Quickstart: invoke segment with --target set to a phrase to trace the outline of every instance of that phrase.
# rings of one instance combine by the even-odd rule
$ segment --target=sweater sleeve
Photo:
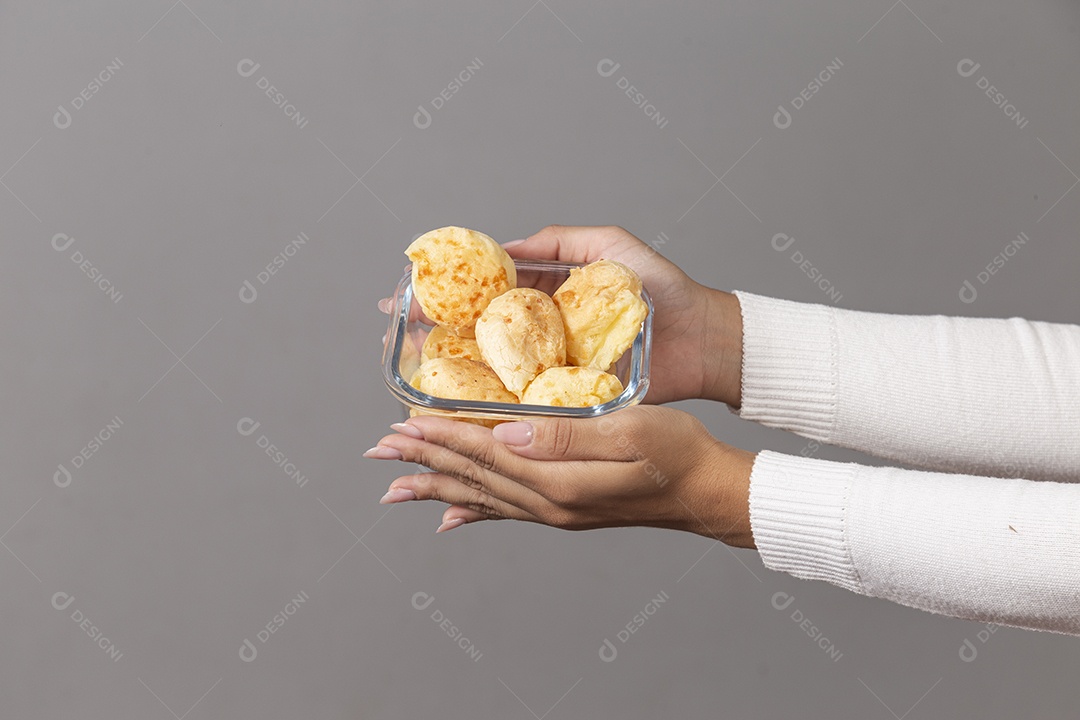
[[[1080,635],[1080,484],[980,477],[858,465],[789,456],[766,451],[758,454],[751,474],[750,513],[754,539],[766,567],[803,578],[824,580],[856,592],[944,615],[1027,628]]]
[[[1080,326],[1013,320],[877,314],[774,299],[738,292],[743,318],[743,371],[740,416],[819,440],[919,467],[980,475],[1074,482],[1080,480]]]

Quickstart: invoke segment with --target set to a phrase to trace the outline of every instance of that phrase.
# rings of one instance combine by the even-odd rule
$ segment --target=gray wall
[[[0,181],[4,479],[0,491],[0,604],[5,630],[0,675],[3,717],[484,717],[995,718],[1076,716],[1076,639],[1005,629],[941,618],[765,570],[754,552],[731,552],[700,537],[642,528],[571,534],[524,524],[485,523],[435,537],[441,507],[377,505],[396,468],[359,457],[401,415],[378,374],[384,318],[374,307],[401,275],[404,247],[418,233],[447,223],[476,227],[505,242],[553,222],[623,224],[709,284],[812,302],[834,302],[790,257],[796,250],[834,286],[842,308],[1076,321],[1078,251],[1080,11],[1072,2],[981,2],[589,3],[350,3],[160,1],[135,3],[7,2],[0,11]],[[718,436],[744,448],[802,452],[805,439],[748,425],[715,404],[686,403]],[[258,446],[265,435],[308,480],[301,487]],[[257,275],[302,232],[309,238],[265,284]],[[624,644],[616,635],[657,596],[668,598]],[[978,274],[1022,232],[1028,238],[984,284]],[[1026,121],[1021,128],[978,87],[991,82]],[[444,616],[473,644],[475,659],[438,625]],[[291,119],[259,86],[275,85],[301,119]],[[791,103],[823,71],[829,79],[797,110]],[[263,643],[258,632],[286,609],[297,611]],[[86,447],[110,422],[120,426],[95,453]],[[466,80],[437,110],[431,102],[461,74]],[[821,630],[831,654],[798,625],[801,616]],[[115,288],[116,302],[86,274],[93,268]],[[633,84],[659,122],[619,88]],[[613,663],[598,656],[605,638],[619,649]],[[787,251],[772,249],[776,233],[796,238]],[[262,423],[250,436],[236,430],[242,417]],[[245,280],[258,290],[254,303],[239,300]],[[778,591],[795,597],[784,611],[771,602]],[[825,447],[819,458],[864,459]],[[423,611],[412,606],[418,591],[435,598]],[[973,303],[959,298],[966,280],[978,291]],[[965,639],[978,650],[973,662],[960,659]],[[957,68],[965,58],[981,66],[966,78]],[[773,120],[783,104],[792,118],[786,129]],[[250,663],[239,657],[246,639],[258,652]],[[431,124],[417,128],[418,106],[426,106]]]

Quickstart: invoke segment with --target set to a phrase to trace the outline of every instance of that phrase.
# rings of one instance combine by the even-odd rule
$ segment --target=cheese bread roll
[[[486,234],[464,228],[450,226],[431,231],[420,236],[404,251],[412,262],[412,283],[414,295],[428,318],[458,335],[472,338],[472,328],[489,302],[495,297],[516,286],[516,270],[513,261],[502,247]]]
[[[437,326],[431,330],[424,342],[421,352],[421,362],[440,357],[469,359],[482,362],[482,357],[475,339],[461,337],[452,333],[443,327]]]
[[[517,397],[506,389],[492,369],[480,362],[461,358],[434,358],[423,363],[413,378],[412,384],[423,393],[437,397],[453,399],[508,403],[518,403]],[[461,418],[462,421],[493,427],[501,421],[472,418]],[[424,413],[414,408],[410,413],[413,417]]]
[[[629,267],[615,261],[600,260],[580,268],[572,269],[569,277],[555,293],[553,299],[561,313],[565,329],[568,362],[573,365],[595,368],[606,372],[632,345],[648,312],[647,304],[641,299],[642,281]]]
[[[602,404],[619,396],[623,391],[623,385],[617,377],[593,368],[585,367],[554,367],[543,372],[531,382],[522,395],[522,404],[529,404],[569,407],[585,407]]]
[[[500,378],[507,389],[519,396],[534,378],[548,368],[564,365],[566,361],[566,347],[562,318],[551,297],[540,291],[530,288],[518,288],[508,291],[491,301],[476,324],[476,341],[484,360]]]

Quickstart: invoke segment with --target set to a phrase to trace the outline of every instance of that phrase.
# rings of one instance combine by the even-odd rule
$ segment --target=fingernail
[[[534,432],[533,426],[528,422],[510,422],[497,425],[492,430],[494,439],[505,444],[515,446],[525,446],[530,444],[532,440]]]
[[[384,334],[381,341],[384,345],[386,344],[388,336],[388,333],[384,333]]]
[[[402,453],[393,448],[381,446],[376,446],[366,451],[363,455],[364,458],[391,460],[403,460]]]
[[[424,436],[420,429],[405,423],[395,423],[390,425],[391,429],[396,431],[411,438],[423,440]]]
[[[389,490],[379,501],[380,504],[389,504],[407,501],[416,500],[417,496],[413,491],[405,488],[395,488]]]
[[[451,530],[465,523],[464,518],[455,518],[444,522],[436,529],[436,534]]]
[[[391,309],[391,298],[384,298],[378,301],[378,309],[384,313],[389,314]]]
[[[501,244],[504,249],[513,247],[525,242],[525,239],[518,239]]]

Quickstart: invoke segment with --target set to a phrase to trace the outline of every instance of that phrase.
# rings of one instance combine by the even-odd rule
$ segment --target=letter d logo
[[[773,607],[777,610],[784,610],[792,604],[794,600],[794,596],[790,595],[783,591],[779,591],[773,595],[771,600]]]
[[[54,473],[54,483],[61,488],[66,488],[71,484],[72,476],[63,464],[57,466],[59,467],[58,471]]]
[[[246,637],[239,649],[239,655],[242,661],[247,662],[251,662],[255,660],[257,656],[257,649]]]
[[[257,63],[250,59],[245,58],[240,61],[237,66],[237,71],[240,76],[247,78],[254,74],[261,66],[261,64]]]
[[[776,127],[782,130],[787,128],[791,125],[792,119],[790,114],[782,104],[778,108],[778,112],[774,114],[773,122]]]
[[[958,74],[962,77],[969,77],[975,73],[980,68],[980,64],[976,63],[969,59],[963,59],[958,63],[957,68]]]
[[[67,593],[62,591],[55,593],[52,597],[52,605],[57,610],[64,610],[71,605],[75,598]]]
[[[617,649],[609,640],[605,638],[604,643],[599,649],[599,655],[602,661],[607,662],[611,662],[615,660],[617,656]]]
[[[417,610],[425,610],[434,601],[434,597],[421,590],[413,595],[411,600],[413,607]]]
[[[59,129],[66,129],[71,125],[72,119],[70,114],[63,105],[58,105],[58,112],[54,114],[53,121],[55,126]]]
[[[247,280],[245,280],[239,292],[239,297],[242,302],[246,304],[253,303],[257,298],[257,289]]]
[[[970,282],[965,280],[962,287],[959,292],[959,296],[962,302],[969,304],[975,301],[977,297],[977,290]]]
[[[966,638],[959,650],[959,654],[962,661],[967,662],[971,662],[975,660],[977,656],[977,648]]]
[[[53,236],[51,243],[54,249],[59,252],[63,252],[74,242],[74,238],[64,233],[58,233]],[[58,244],[63,241],[63,244]]]
[[[789,248],[794,241],[794,238],[782,233],[777,233],[772,239],[772,245],[777,252],[782,252]],[[777,242],[781,242],[786,241],[782,245]]]
[[[414,124],[417,128],[422,130],[427,128],[431,125],[432,117],[429,112],[425,109],[423,105],[418,105],[418,112],[414,116],[413,120]]]
[[[605,58],[600,61],[597,66],[597,72],[602,77],[609,77],[615,73],[619,69],[621,65],[609,59]]]
[[[238,433],[244,436],[249,436],[262,424],[248,417],[244,417],[239,420],[237,426]]]

